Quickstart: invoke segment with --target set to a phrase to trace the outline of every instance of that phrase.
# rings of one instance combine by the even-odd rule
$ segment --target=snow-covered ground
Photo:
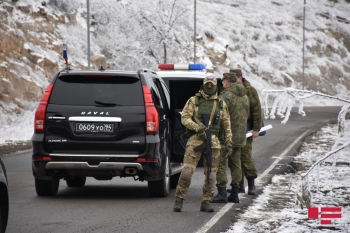
[[[34,121],[35,111],[38,103],[30,102],[26,102],[22,105],[26,107],[23,109],[19,115],[13,113],[9,114],[6,109],[0,107],[0,123],[1,121],[0,128],[1,132],[0,137],[0,145],[2,145],[9,141],[21,141],[30,140],[33,134],[34,130]],[[12,108],[9,105],[8,108]]]
[[[315,219],[308,218],[308,208],[300,208],[296,203],[297,199],[296,197],[299,187],[301,175],[307,171],[310,166],[324,156],[331,148],[337,138],[338,132],[337,125],[327,125],[320,130],[310,139],[303,143],[300,153],[295,157],[294,161],[299,171],[283,175],[275,175],[272,180],[272,183],[263,189],[263,193],[256,198],[251,206],[243,214],[239,216],[239,219],[226,233],[241,232],[246,232],[250,233],[263,232],[293,233],[298,232],[350,232],[350,164],[349,149],[338,153],[335,166],[333,168],[334,156],[326,160],[321,164],[319,175],[316,169],[312,170],[309,181],[312,197],[312,207],[342,207],[342,217],[337,219],[331,219],[332,224],[328,225],[324,225],[320,224],[321,218]],[[316,192],[317,176],[319,180],[319,188]],[[322,218],[323,220],[328,218]]]

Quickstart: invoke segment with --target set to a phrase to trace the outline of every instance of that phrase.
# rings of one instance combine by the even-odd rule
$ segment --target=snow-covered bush
[[[304,115],[303,106],[304,99],[315,97],[319,97],[338,100],[344,103],[344,105],[338,115],[338,135],[335,140],[330,152],[326,153],[322,158],[317,160],[307,171],[301,175],[296,195],[297,195],[297,199],[296,204],[302,208],[311,206],[312,202],[312,191],[319,192],[319,180],[320,168],[323,163],[331,161],[332,167],[331,167],[333,174],[340,170],[335,168],[337,164],[349,163],[349,158],[348,153],[341,153],[350,147],[350,123],[346,119],[346,115],[350,110],[350,100],[343,99],[338,97],[327,95],[319,92],[315,92],[290,88],[287,88],[282,90],[263,90],[264,112],[265,118],[275,119],[275,114],[276,114],[283,119],[281,123],[286,124],[289,118],[292,107],[296,104],[299,104],[299,114]],[[273,103],[271,109],[268,108],[269,103]]]

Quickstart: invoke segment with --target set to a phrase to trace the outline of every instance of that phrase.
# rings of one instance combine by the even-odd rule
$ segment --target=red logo
[[[332,220],[330,219],[341,218],[342,216],[342,208],[340,207],[309,207],[308,210],[308,218],[318,218],[322,219],[320,221],[321,225],[328,225],[332,224]]]

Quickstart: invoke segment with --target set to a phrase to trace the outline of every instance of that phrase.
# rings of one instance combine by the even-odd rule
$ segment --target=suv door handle
[[[167,116],[165,115],[163,115],[163,120],[166,120]]]

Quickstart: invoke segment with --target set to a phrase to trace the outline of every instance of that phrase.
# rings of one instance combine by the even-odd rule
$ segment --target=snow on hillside
[[[245,77],[260,91],[267,89],[278,89],[286,87],[302,88],[302,27],[303,7],[302,2],[288,1],[254,1],[205,0],[197,2],[197,62],[204,62],[209,68],[213,67],[218,77],[230,67],[241,66]],[[336,1],[321,0],[319,1],[308,1],[306,8],[306,53],[305,88],[339,96],[350,100],[349,88],[350,60],[350,27],[348,23],[350,4],[343,0]],[[157,71],[157,60],[146,53],[153,45],[155,54],[163,60],[161,47],[153,40],[148,43],[138,32],[144,29],[156,38],[157,32],[151,31],[147,23],[137,24],[137,13],[148,12],[152,13],[153,8],[147,9],[147,4],[154,6],[156,2],[148,0],[142,2],[131,0],[116,1],[108,0],[102,4],[96,0],[90,0],[91,21],[95,23],[91,28],[91,55],[103,54],[106,58],[109,67],[124,69],[137,69],[140,64]],[[15,22],[36,22],[29,17],[43,7],[47,14],[55,14],[54,18],[57,22],[57,15],[63,14],[67,22],[58,26],[56,32],[61,37],[55,37],[54,44],[59,46],[64,40],[68,45],[69,59],[73,67],[87,67],[86,0],[48,0],[44,1],[26,0],[19,0],[14,3],[14,9],[7,19],[12,24],[8,25],[8,31],[15,30]],[[19,98],[21,112],[17,115],[15,110],[18,104],[0,104],[0,129],[3,133],[3,140],[29,140],[33,131],[33,116],[37,102],[27,102]],[[183,23],[173,28],[170,32],[182,39],[180,48],[189,50],[186,57],[168,48],[169,56],[168,61],[189,62],[193,60],[193,15],[193,5],[186,4],[183,9],[186,13]],[[59,51],[47,51],[29,43],[23,43],[38,54],[57,64],[60,69],[65,65]],[[42,75],[35,75],[32,79],[35,84],[44,89],[51,77],[38,80]],[[21,62],[14,57],[5,58],[0,54],[0,65],[5,68],[10,62]],[[0,11],[7,11],[13,2],[6,0],[0,3]],[[323,100],[316,101],[312,100],[311,104],[338,104]],[[164,41],[170,45],[178,43],[167,36]],[[30,7],[29,15],[19,9],[21,7]],[[23,80],[29,77],[13,69]],[[163,30],[158,18],[154,18],[157,27]],[[167,11],[159,12],[159,16],[166,16]],[[129,60],[134,62],[127,64],[119,62]],[[177,4],[184,3],[184,0],[177,0]],[[1,76],[2,80],[6,82],[6,76]],[[40,36],[52,37],[50,34]],[[47,6],[41,6],[45,1]]]
[[[213,34],[219,44],[223,39],[227,40],[228,49],[226,62],[233,66],[240,64],[246,75],[259,90],[274,88],[278,86],[286,86],[302,89],[302,72],[303,16],[303,2],[287,1],[208,1],[198,1],[198,31],[201,35],[206,31]],[[306,59],[305,78],[306,89],[311,86],[313,91],[329,92],[321,83],[330,81],[332,69],[338,68],[338,73],[332,89],[345,98],[349,98],[349,92],[340,91],[343,87],[342,82],[350,77],[350,44],[346,45],[335,39],[333,34],[338,30],[349,36],[350,34],[349,18],[350,4],[340,1],[336,4],[326,0],[319,1],[307,1],[306,14],[306,35],[305,43],[306,47],[305,54]],[[348,23],[337,21],[336,16],[344,18],[348,17]],[[327,69],[327,72],[323,73],[321,69]],[[308,75],[317,77],[312,77],[308,81]],[[223,4],[211,2],[223,2]],[[317,52],[316,47],[321,48]],[[330,18],[324,17],[329,14]],[[341,53],[345,53],[342,57]],[[271,79],[267,77],[271,75]]]

